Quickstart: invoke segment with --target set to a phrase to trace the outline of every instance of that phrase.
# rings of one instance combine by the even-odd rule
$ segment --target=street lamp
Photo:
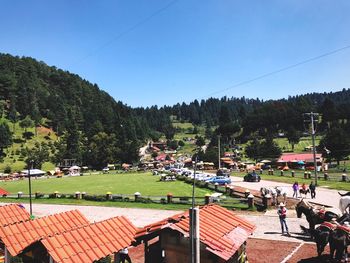
[[[29,187],[29,193],[30,209],[30,215],[31,219],[33,215],[32,212],[32,198],[31,183],[31,176],[30,171],[33,167],[33,161],[31,160],[29,160],[28,171]]]

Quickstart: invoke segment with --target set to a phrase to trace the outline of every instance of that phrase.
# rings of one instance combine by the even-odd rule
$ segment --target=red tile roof
[[[137,229],[125,216],[120,216],[79,228],[51,237],[44,239],[41,241],[55,262],[60,263],[82,263],[93,262],[105,257],[126,247],[129,247],[134,240],[134,237]]]
[[[4,189],[0,188],[0,196],[6,196],[10,194],[9,192],[8,192]]]
[[[12,204],[8,205],[0,206],[0,227],[5,226],[19,222],[21,222],[29,220],[30,216],[29,214],[22,205],[18,204]]]
[[[90,223],[78,210],[73,210],[65,212],[48,216],[33,220],[15,224],[0,228],[0,238],[5,245],[12,256],[15,256],[22,252],[25,248],[34,243],[44,238],[76,228],[80,226],[87,225]]]
[[[278,161],[279,162],[293,162],[302,161],[306,162],[312,160],[313,162],[313,153],[303,153],[299,154],[289,153],[284,153],[280,158]],[[322,158],[322,154],[316,154],[316,159],[319,160]]]
[[[200,222],[200,241],[206,245],[206,249],[225,260],[227,260],[231,258],[248,237],[248,236],[252,234],[256,227],[252,224],[238,216],[233,212],[226,209],[218,205],[208,205],[200,208],[200,214],[199,218]],[[181,232],[185,237],[189,237],[189,211],[170,217],[162,221],[149,225],[138,231],[136,237],[142,238],[143,236],[165,228],[169,228]]]

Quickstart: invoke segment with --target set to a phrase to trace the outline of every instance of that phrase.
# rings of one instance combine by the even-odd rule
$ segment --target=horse
[[[260,190],[261,195],[264,196],[265,196],[269,194],[271,195],[273,204],[277,205],[277,192],[275,188],[271,187],[261,187]]]
[[[295,208],[297,213],[297,217],[300,218],[302,217],[302,214],[304,214],[309,224],[309,226],[310,230],[314,230],[316,224],[320,224],[324,222],[325,221],[331,221],[332,218],[337,218],[338,220],[338,215],[330,211],[327,211],[323,214],[319,213],[315,210],[313,206],[312,206],[306,201],[302,199],[296,206]]]
[[[275,188],[277,195],[277,197],[276,198],[278,203],[278,198],[279,196],[283,196],[283,202],[286,203],[287,192],[286,189],[282,188],[284,187],[279,186],[275,187]]]
[[[335,252],[335,258],[339,263],[345,251],[346,253],[347,251],[347,247],[350,243],[350,239],[348,231],[341,227],[336,228],[331,234],[329,239],[330,249],[330,256],[332,260]]]
[[[345,195],[347,196],[342,196],[339,201],[339,208],[342,214],[346,213],[346,210],[350,204],[350,196],[349,196]]]
[[[315,240],[317,249],[318,257],[320,257],[324,250],[330,239],[331,235],[336,227],[332,224],[328,222],[324,222],[318,227],[314,230],[310,230],[311,237],[312,236]]]
[[[301,189],[303,188],[299,189],[299,193],[301,197],[303,193],[304,197],[305,196],[306,199],[308,193],[310,193],[310,189]]]

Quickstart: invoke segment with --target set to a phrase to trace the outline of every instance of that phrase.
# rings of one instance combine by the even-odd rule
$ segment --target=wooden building
[[[255,229],[254,225],[236,215],[235,213],[217,205],[208,205],[200,208],[199,216],[200,234],[200,263],[227,263],[243,262],[246,257],[245,242]],[[190,262],[190,258],[191,254],[190,250],[189,227],[189,212],[184,212],[156,223],[146,226],[136,234],[136,240],[140,243],[145,243],[145,263],[177,263]]]

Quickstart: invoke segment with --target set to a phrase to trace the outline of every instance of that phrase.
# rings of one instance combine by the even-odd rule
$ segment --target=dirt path
[[[261,187],[272,187],[279,186],[287,191],[287,197],[293,197],[292,184],[276,182],[267,180],[262,180],[259,182],[251,183],[253,182],[244,182],[243,179],[244,178],[231,176],[232,181],[231,185],[259,191]],[[322,187],[318,187],[316,190],[316,198],[312,200],[309,194],[306,199],[313,202],[333,207],[340,212],[338,209],[340,197],[337,190],[329,189]]]

